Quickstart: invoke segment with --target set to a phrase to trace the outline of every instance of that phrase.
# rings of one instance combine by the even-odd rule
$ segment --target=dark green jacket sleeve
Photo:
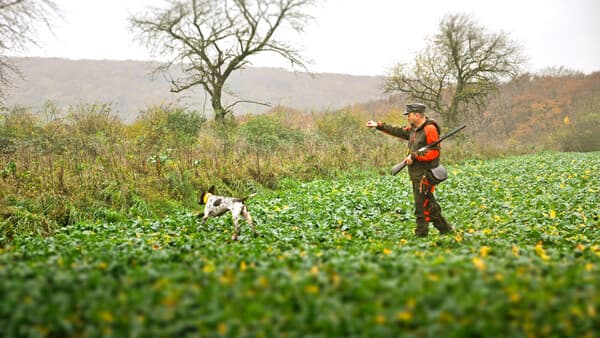
[[[409,138],[410,131],[410,127],[397,127],[383,123],[379,123],[379,125],[375,128],[387,134],[408,140]]]

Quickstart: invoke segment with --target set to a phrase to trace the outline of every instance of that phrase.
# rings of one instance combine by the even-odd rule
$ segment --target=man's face
[[[407,116],[408,122],[412,125],[416,125],[418,121],[419,117],[417,113],[411,112],[409,112]]]

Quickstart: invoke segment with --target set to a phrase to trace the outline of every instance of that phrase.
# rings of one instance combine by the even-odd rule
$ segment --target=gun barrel
[[[447,138],[451,137],[452,136],[460,131],[466,127],[466,125],[463,125],[457,128],[456,128],[438,139],[438,140],[419,149],[421,152],[433,147],[440,143]],[[403,160],[403,161],[393,166],[391,170],[391,174],[394,175],[398,174],[406,165],[406,160]]]

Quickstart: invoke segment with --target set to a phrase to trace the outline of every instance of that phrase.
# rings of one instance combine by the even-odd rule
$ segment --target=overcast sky
[[[551,66],[562,66],[587,73],[600,70],[600,0],[509,0],[495,1],[473,0],[423,0],[415,1],[393,0],[328,0],[311,11],[315,18],[301,35],[286,35],[281,39],[300,45],[305,57],[313,61],[309,68],[312,72],[319,73],[323,72],[362,75],[384,75],[396,62],[410,62],[415,54],[425,47],[427,38],[437,32],[439,22],[446,13],[468,13],[480,24],[492,32],[504,31],[514,40],[522,44],[529,60],[527,69],[533,72]],[[149,6],[161,5],[162,0],[56,0],[62,10],[63,20],[55,20],[54,35],[40,34],[42,48],[31,48],[19,56],[36,56],[78,59],[152,60],[157,59],[136,43],[128,30],[129,26],[127,19],[131,14],[139,14]],[[287,63],[275,55],[251,59],[254,66],[287,67]]]

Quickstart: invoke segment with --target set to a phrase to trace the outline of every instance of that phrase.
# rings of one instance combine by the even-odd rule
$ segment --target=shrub
[[[557,134],[556,138],[561,150],[566,151],[589,152],[600,150],[600,138],[597,136],[600,135],[600,112],[589,112],[591,113],[584,114],[571,121],[564,119],[568,124],[561,130]]]

